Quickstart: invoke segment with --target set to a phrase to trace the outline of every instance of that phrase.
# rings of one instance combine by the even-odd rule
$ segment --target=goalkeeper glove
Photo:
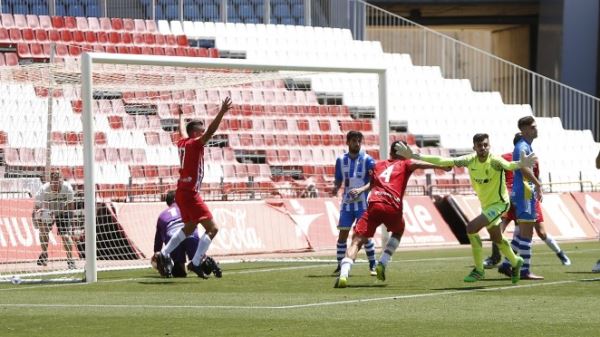
[[[528,155],[525,154],[525,151],[521,151],[520,155],[520,159],[518,163],[519,168],[529,167],[533,167],[538,159],[537,157],[533,152]]]
[[[408,159],[413,158],[413,152],[411,148],[407,145],[402,142],[398,142],[394,147],[395,153],[398,155]]]

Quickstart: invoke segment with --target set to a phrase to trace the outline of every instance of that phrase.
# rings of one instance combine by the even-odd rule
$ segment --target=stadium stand
[[[393,132],[389,140],[404,140],[422,152],[449,155],[470,149],[473,130],[490,133],[494,152],[510,151],[517,118],[533,113],[528,105],[505,105],[497,92],[473,92],[468,80],[444,79],[438,67],[414,66],[409,55],[384,53],[379,42],[353,40],[350,30],[303,26],[303,7],[294,1],[272,1],[270,13],[273,24],[265,25],[253,22],[265,9],[250,0],[233,0],[228,12],[230,23],[210,22],[219,16],[215,1],[193,1],[185,4],[185,21],[174,20],[179,13],[174,1],[159,1],[155,9],[157,20],[100,17],[97,5],[90,1],[58,1],[56,11],[60,15],[49,17],[38,1],[2,2],[5,10],[0,19],[0,43],[5,49],[0,55],[0,67],[16,67],[23,60],[46,61],[51,55],[50,44],[55,43],[55,57],[76,68],[82,51],[203,57],[218,57],[227,52],[241,51],[248,60],[287,62],[318,62],[345,58],[353,62],[385,64],[389,68],[391,119],[406,122],[407,132]],[[216,89],[155,92],[123,92],[122,97],[95,101],[98,184],[109,188],[135,186],[144,193],[159,183],[174,184],[177,174],[178,158],[168,126],[177,118],[177,106],[181,105],[186,115],[208,119],[221,99],[230,95],[236,105],[220,127],[221,140],[205,154],[211,158],[205,179],[208,188],[236,188],[251,180],[269,187],[299,184],[307,177],[323,184],[331,181],[335,156],[345,149],[344,134],[350,130],[361,130],[365,135],[364,149],[378,159],[378,125],[372,118],[377,112],[377,80],[373,75],[351,74],[321,74],[306,76],[311,87],[300,89],[282,80],[269,81],[222,90]],[[30,168],[22,172],[40,172],[45,163],[46,131],[49,92],[30,83],[0,85],[0,146],[3,150],[7,175],[11,166]],[[599,148],[588,131],[568,131],[563,129],[558,118],[538,118],[540,138],[534,145],[541,158],[542,175],[555,181],[600,180],[592,163],[582,160],[594,156]],[[53,106],[51,159],[53,166],[61,167],[68,179],[77,184],[82,184],[81,96],[77,87],[52,93]],[[466,171],[456,170],[451,173],[432,171],[430,183],[444,185],[467,182]],[[216,48],[190,47],[190,40],[214,39]],[[132,114],[131,107],[155,105],[155,113]],[[426,184],[425,175],[415,175],[410,184]],[[372,111],[371,118],[355,114],[358,110]],[[558,146],[552,141],[557,137],[571,140]],[[571,170],[567,162],[583,168],[582,172]],[[151,10],[149,1],[142,1],[145,11]]]

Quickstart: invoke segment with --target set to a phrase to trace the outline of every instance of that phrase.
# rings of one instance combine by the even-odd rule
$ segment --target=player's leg
[[[532,246],[532,240],[534,228],[537,221],[536,200],[533,196],[527,200],[521,196],[517,196],[515,199],[515,205],[517,221],[519,228],[519,235],[516,235],[519,247],[518,253],[524,260],[523,266],[521,272],[521,279],[538,280],[542,280],[544,277],[536,275],[531,272]]]
[[[47,266],[48,258],[48,252],[47,254],[49,235],[49,228],[47,224],[39,220],[34,220],[34,224],[38,230],[38,236],[39,236],[41,252],[39,256],[37,261],[37,265],[42,266]]]
[[[489,234],[492,241],[497,245],[499,249],[505,256],[509,263],[507,267],[508,271],[503,273],[510,277],[513,283],[517,283],[520,279],[520,270],[523,264],[523,258],[517,256],[510,245],[508,241],[503,235],[500,227],[490,224],[487,228]]]
[[[474,264],[474,268],[467,277],[463,278],[465,282],[474,282],[484,278],[483,256],[483,252],[481,239],[478,233],[481,229],[489,224],[490,220],[483,210],[484,212],[476,217],[467,224],[467,235],[471,245]],[[495,216],[499,218],[499,213]]]
[[[369,270],[372,276],[375,276],[376,274],[375,268],[376,264],[375,249],[375,244],[373,238],[368,238],[364,245],[364,249],[369,263]],[[354,212],[354,217],[356,220],[360,219],[365,210],[359,210]]]
[[[366,210],[355,226],[351,244],[340,264],[340,274],[334,285],[335,288],[345,288],[347,285],[347,281],[349,273],[360,248],[364,245],[368,238],[371,238],[380,222],[373,221],[373,217],[369,215],[369,210]]]
[[[368,238],[361,235],[362,234],[354,233],[352,237],[351,243],[349,248],[347,249],[346,256],[342,259],[341,263],[340,276],[343,277],[348,277],[349,273],[354,262],[357,256],[358,252],[365,243],[367,242]]]
[[[73,231],[72,228],[71,217],[69,213],[65,214],[61,214],[57,216],[56,221],[57,231],[62,241],[63,247],[65,251],[67,259],[67,264],[69,269],[75,269],[75,263],[72,257],[72,250],[73,244],[72,235]]]
[[[185,268],[186,256],[186,245],[185,247],[186,240],[184,243],[175,249],[170,255],[173,261],[172,276],[175,278],[182,278],[188,276]]]
[[[334,274],[340,273],[341,263],[342,259],[346,256],[347,246],[347,241],[349,234],[351,228],[355,220],[354,215],[351,211],[343,210],[343,208],[340,212],[340,217],[338,223],[338,236],[336,244],[336,257],[338,264],[334,272]]]
[[[397,249],[400,243],[405,227],[404,221],[401,213],[391,207],[383,205],[377,205],[382,208],[382,218],[381,220],[385,225],[388,231],[392,233],[387,242],[384,248],[376,267],[376,275],[378,280],[385,281],[386,279],[385,271],[390,260]]]
[[[490,256],[484,260],[484,268],[487,269],[493,268],[495,266],[501,261],[502,256],[500,252],[500,250],[498,246],[495,242],[492,241],[492,252],[491,256]],[[500,229],[502,233],[503,233],[506,228],[511,221],[512,221],[509,217],[503,216],[500,225]],[[510,213],[510,209],[509,212],[507,213]]]
[[[218,228],[206,206],[203,206],[206,208],[204,214],[206,215],[200,220],[200,224],[205,228],[205,233],[201,236],[200,236],[197,248],[192,260],[188,265],[188,270],[195,272],[198,276],[204,278],[206,275],[201,267],[201,263],[205,257],[206,253],[208,250],[212,242],[212,240],[218,232]]]

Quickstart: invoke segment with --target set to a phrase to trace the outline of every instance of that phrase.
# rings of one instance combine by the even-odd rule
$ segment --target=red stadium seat
[[[188,47],[189,46],[187,36],[185,35],[178,35],[176,38],[177,42],[177,45],[182,46]]]
[[[135,24],[133,19],[128,18],[124,18],[122,19],[123,25],[123,29],[126,31],[131,32],[135,31]],[[114,24],[113,27],[114,29]]]
[[[72,33],[73,39],[74,42],[79,43],[84,43],[85,39],[84,33],[81,31],[77,30]]]
[[[139,33],[133,33],[132,36],[132,40],[134,44],[139,45],[144,44],[145,42],[143,34]]]
[[[118,52],[116,46],[111,45],[107,45],[105,48],[105,52],[108,53],[116,53]]]
[[[51,18],[52,26],[56,29],[61,29],[65,28],[65,21],[64,17],[60,16],[52,16]]]
[[[153,48],[151,47],[145,46],[141,48],[141,53],[145,55],[153,55]]]
[[[153,45],[156,43],[156,39],[154,34],[150,33],[145,33],[141,36],[143,36],[143,43],[144,43],[148,45]]]
[[[64,19],[65,26],[63,27],[66,29],[75,30],[77,29],[77,25],[76,18],[71,16],[65,16]]]
[[[220,56],[218,49],[214,48],[209,48],[208,51],[209,57],[214,58],[219,58]]]
[[[6,64],[5,57],[3,53],[0,53],[0,67],[3,66],[7,65]]]
[[[166,45],[166,39],[164,35],[160,34],[155,34],[155,43],[156,45],[160,45],[162,46]]]
[[[13,42],[21,42],[22,40],[22,35],[20,30],[16,28],[10,28],[9,31],[10,40]]]
[[[73,37],[71,31],[65,30],[61,30],[63,31],[60,31],[61,40],[66,43],[69,43],[73,41]]]
[[[28,44],[20,43],[17,46],[17,53],[20,58],[28,58],[32,57],[29,46]]]
[[[47,31],[48,33],[48,40],[52,42],[56,42],[61,41],[61,39],[59,31],[55,29],[51,29]]]
[[[68,47],[69,55],[73,57],[79,57],[82,53],[83,51],[81,46],[75,45],[68,45]]]
[[[95,32],[91,31],[86,31],[85,34],[85,42],[91,44],[95,44],[97,41],[97,36]]]
[[[112,30],[116,30],[119,31],[124,29],[123,19],[119,18],[112,18],[110,19]]]
[[[133,34],[129,32],[123,32],[121,35],[121,42],[124,44],[132,44],[133,42]]]
[[[42,29],[35,29],[34,31],[35,39],[39,42],[47,42],[48,40],[48,34],[46,30]]]
[[[69,52],[66,44],[56,44],[55,47],[55,55],[60,58],[64,58],[69,56]]]
[[[31,56],[34,58],[46,58],[50,56],[49,54],[45,54],[44,50],[41,44],[37,43],[31,43],[30,46]]]
[[[10,38],[9,32],[6,28],[2,27],[0,27],[0,43],[10,43],[12,42]]]

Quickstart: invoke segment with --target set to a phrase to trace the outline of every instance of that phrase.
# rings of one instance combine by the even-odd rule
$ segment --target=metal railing
[[[593,96],[548,78],[482,50],[372,5],[359,0],[365,5],[366,25],[365,40],[381,41],[384,52],[393,53],[404,53],[410,55],[414,66],[438,66],[443,77],[449,79],[468,79],[473,90],[484,92],[494,91],[499,92],[505,104],[529,104],[535,116],[546,117],[561,117],[564,129],[591,129],[596,140],[600,140],[600,100]]]

